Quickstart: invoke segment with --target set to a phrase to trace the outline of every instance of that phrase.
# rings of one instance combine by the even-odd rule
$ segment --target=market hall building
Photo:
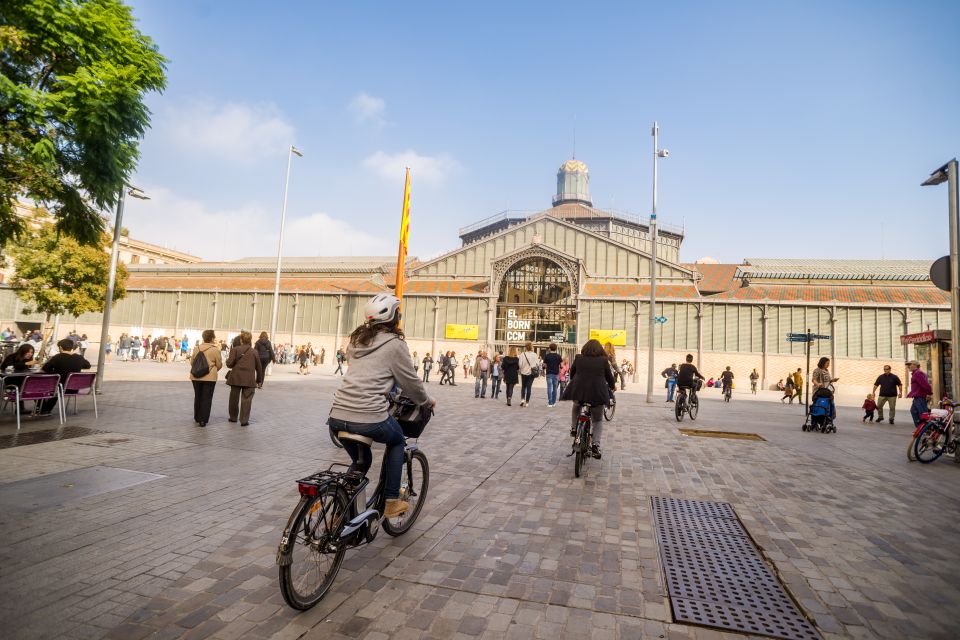
[[[408,260],[404,299],[404,329],[411,349],[420,356],[453,350],[459,357],[482,348],[500,351],[529,340],[541,348],[553,341],[570,354],[592,336],[614,343],[619,357],[637,363],[637,371],[646,371],[650,278],[653,267],[649,221],[593,207],[589,190],[589,172],[583,161],[569,160],[560,167],[551,208],[532,214],[505,212],[460,230],[460,247],[428,261]],[[657,372],[692,352],[705,376],[715,375],[729,365],[743,381],[755,367],[768,388],[804,363],[802,344],[787,341],[786,334],[812,331],[832,338],[814,343],[813,357],[830,356],[844,385],[870,385],[885,363],[900,365],[914,354],[914,346],[901,344],[900,335],[949,328],[949,297],[929,282],[929,261],[881,261],[746,259],[743,264],[681,263],[680,252],[684,231],[658,224],[656,313],[667,320],[654,328]],[[189,335],[193,342],[206,327],[225,337],[244,329],[269,330],[276,260],[272,258],[250,258],[226,262],[128,265],[127,297],[114,306],[111,335]],[[284,259],[276,342],[323,346],[330,356],[362,320],[362,306],[371,295],[393,289],[396,258],[325,257]],[[0,324],[35,325],[43,318],[25,315],[13,292],[0,283]],[[99,332],[99,313],[62,321],[65,331],[75,327],[94,338]]]

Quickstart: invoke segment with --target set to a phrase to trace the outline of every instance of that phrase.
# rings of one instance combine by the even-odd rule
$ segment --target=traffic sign
[[[654,319],[655,322],[660,324],[664,324],[668,322],[668,318],[664,316],[655,316]]]
[[[943,256],[932,263],[930,270],[930,276],[933,283],[941,290],[949,292],[951,289],[951,271],[950,267],[949,256]]]
[[[813,334],[810,336],[814,339],[828,340],[832,337],[828,335],[817,334]]]
[[[812,342],[812,340],[808,340],[805,336],[801,337],[788,337],[787,340],[789,342],[794,342],[803,343]]]

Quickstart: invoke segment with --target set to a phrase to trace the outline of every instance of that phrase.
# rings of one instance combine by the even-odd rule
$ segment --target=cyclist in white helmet
[[[378,294],[367,303],[364,310],[366,321],[354,330],[350,336],[347,354],[350,366],[334,396],[328,424],[333,431],[345,431],[369,437],[386,445],[386,504],[384,516],[391,519],[405,512],[409,505],[399,499],[405,440],[401,427],[388,411],[387,395],[398,385],[405,396],[418,404],[434,406],[435,402],[427,393],[413,366],[410,352],[400,327],[400,300],[391,294]],[[344,447],[353,460],[352,468],[365,474],[373,460],[361,460],[359,446],[353,441],[343,440]]]

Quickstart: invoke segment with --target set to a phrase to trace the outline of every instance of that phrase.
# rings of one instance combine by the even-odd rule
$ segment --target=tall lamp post
[[[102,323],[98,353],[95,389],[96,394],[101,392],[105,366],[105,360],[107,341],[109,331],[111,310],[115,285],[119,251],[119,244],[121,233],[122,219],[126,195],[143,200],[150,200],[140,189],[125,184],[120,192],[115,217],[110,267],[103,313]]]
[[[659,148],[659,130],[658,123],[654,122],[652,130],[653,142],[653,175],[652,208],[650,219],[651,252],[652,253],[650,299],[648,330],[648,364],[647,379],[646,402],[650,403],[654,402],[653,391],[653,384],[655,368],[654,357],[655,348],[656,300],[658,238],[657,227],[657,199],[658,159],[669,157],[669,150]]]
[[[958,199],[960,199],[960,187],[958,187],[958,160],[954,158],[931,174],[921,186],[934,186],[948,181],[950,270],[951,320],[952,378],[952,399],[955,403],[960,396],[960,345],[960,220],[958,208]]]
[[[293,154],[303,158],[303,153],[294,146],[290,145],[288,153],[288,161],[286,171],[281,220],[278,248],[275,281],[270,330],[270,340],[276,340],[275,336],[279,302],[279,295],[282,252],[286,211],[287,207],[289,182]],[[268,365],[267,374],[272,376],[272,363]]]

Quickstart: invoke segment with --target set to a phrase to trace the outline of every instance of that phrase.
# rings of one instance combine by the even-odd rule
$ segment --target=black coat
[[[517,384],[519,380],[519,359],[516,357],[507,356],[502,359],[501,366],[503,378],[503,382],[506,384]]]
[[[570,381],[564,394],[563,400],[572,400],[582,403],[588,403],[594,406],[608,405],[611,397],[611,389],[616,388],[616,382],[606,356],[586,356],[577,354],[570,369]]]
[[[276,362],[275,352],[271,343],[268,339],[261,338],[255,343],[255,347],[258,356],[264,366],[269,363]]]

